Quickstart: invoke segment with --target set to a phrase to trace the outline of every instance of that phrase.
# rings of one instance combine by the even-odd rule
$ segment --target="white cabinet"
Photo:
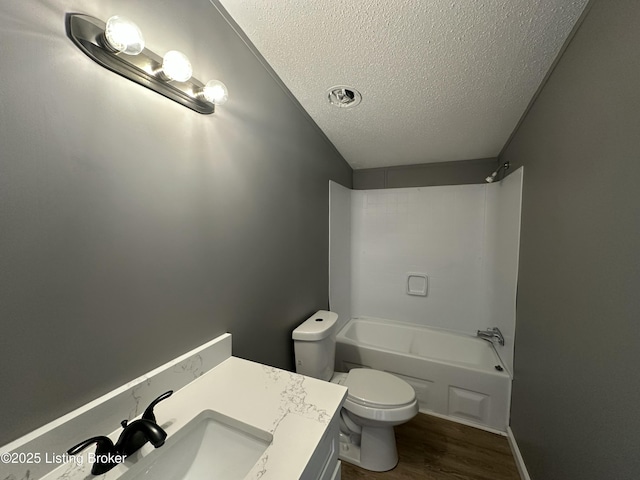
[[[341,476],[341,464],[338,459],[339,443],[339,410],[331,421],[328,428],[319,443],[300,480],[340,480]]]

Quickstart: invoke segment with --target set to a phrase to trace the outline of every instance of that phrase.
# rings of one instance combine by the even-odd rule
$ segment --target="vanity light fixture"
[[[226,102],[228,95],[227,87],[220,81],[212,80],[205,84],[192,76],[192,66],[186,55],[173,49],[161,57],[145,47],[145,42],[142,33],[135,23],[121,16],[113,16],[105,22],[86,14],[67,14],[67,34],[78,48],[100,65],[116,73],[202,114],[213,114],[216,106]]]

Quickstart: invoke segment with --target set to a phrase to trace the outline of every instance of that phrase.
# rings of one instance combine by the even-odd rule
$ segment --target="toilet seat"
[[[406,382],[388,373],[371,369],[359,368],[350,370],[348,374],[337,374],[332,381],[348,387],[348,393],[343,405],[348,412],[365,421],[384,422],[389,425],[393,425],[403,423],[415,416],[418,411],[418,405],[413,388]]]
[[[389,373],[371,369],[359,368],[350,370],[343,384],[348,388],[348,397],[351,402],[362,406],[378,408],[398,408],[412,403],[415,399],[415,392],[409,384]]]

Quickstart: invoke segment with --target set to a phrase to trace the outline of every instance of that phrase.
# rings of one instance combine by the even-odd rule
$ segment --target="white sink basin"
[[[259,459],[273,439],[272,434],[211,410],[205,410],[177,432],[167,438],[165,445],[151,452],[131,465],[128,471],[119,478],[122,480],[148,479],[159,480],[230,480],[243,479]]]

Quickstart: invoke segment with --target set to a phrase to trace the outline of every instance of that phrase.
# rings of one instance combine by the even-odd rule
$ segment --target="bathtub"
[[[434,414],[489,430],[505,432],[508,426],[511,388],[511,379],[491,344],[476,337],[387,320],[360,317],[349,320],[336,336],[336,370],[346,372],[353,368],[366,367],[389,372],[407,381],[415,390],[421,412]]]

